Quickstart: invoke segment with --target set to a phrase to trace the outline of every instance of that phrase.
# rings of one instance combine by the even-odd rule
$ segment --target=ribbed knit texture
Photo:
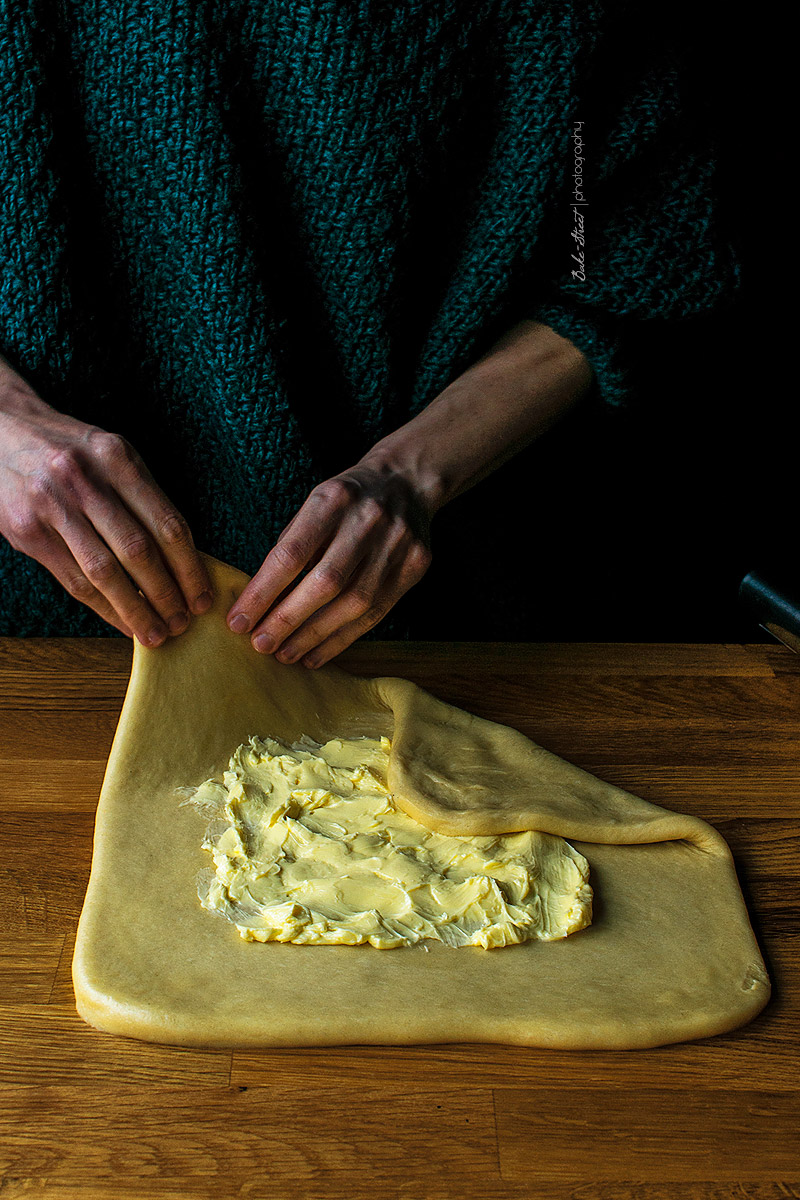
[[[610,19],[600,4],[490,0],[136,0],[2,0],[0,18],[0,351],[53,407],[128,436],[192,526],[198,545],[252,573],[315,482],[352,464],[374,441],[412,416],[519,319],[536,316],[573,340],[593,362],[599,398],[624,404],[635,386],[636,323],[705,313],[733,293],[738,267],[714,225],[711,192],[713,162],[664,28],[637,28],[636,5]],[[0,540],[0,632],[21,634],[102,633],[108,627],[64,594],[48,574]],[[572,279],[571,136],[574,119],[584,120],[588,279]]]

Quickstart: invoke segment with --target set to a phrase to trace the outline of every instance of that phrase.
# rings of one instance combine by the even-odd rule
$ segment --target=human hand
[[[370,462],[369,455],[356,466],[316,486],[282,534],[261,567],[229,611],[228,624],[235,633],[249,632],[256,651],[275,654],[281,662],[301,662],[308,667],[319,667],[334,657],[382,619],[400,597],[423,576],[430,563],[429,532],[431,509],[420,490],[403,474]]]
[[[592,371],[582,352],[542,323],[525,319],[508,331],[485,355],[452,382],[420,413],[377,443],[357,465],[315,488],[227,615],[233,632],[249,633],[256,650],[316,668],[331,659],[377,623],[412,585],[421,579],[430,563],[429,523],[437,510],[495,469],[549,427],[580,399],[590,384]]]
[[[44,403],[0,358],[0,531],[15,548],[45,566],[71,594],[123,633],[152,648],[187,629],[190,613],[204,613],[212,604],[211,583],[185,521],[155,482],[136,451],[124,438],[59,413]]]

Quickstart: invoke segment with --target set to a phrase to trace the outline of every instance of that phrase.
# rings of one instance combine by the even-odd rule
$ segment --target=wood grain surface
[[[95,805],[129,673],[130,648],[123,640],[0,640],[0,802],[3,820],[0,891],[0,1198],[63,1200],[244,1198],[284,1200],[659,1200],[782,1200],[800,1196],[800,853],[800,660],[778,645],[527,645],[363,643],[340,660],[358,674],[403,674],[450,702],[516,727],[554,752],[647,799],[704,817],[721,830],[734,852],[740,880],[774,985],[773,1001],[753,1023],[729,1035],[650,1051],[569,1053],[499,1046],[371,1047],[234,1052],[159,1046],[104,1035],[83,1024],[74,1011],[70,970],[75,931],[90,867]]]

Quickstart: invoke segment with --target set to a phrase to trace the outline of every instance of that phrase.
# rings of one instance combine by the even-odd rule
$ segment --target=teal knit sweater
[[[665,25],[647,25],[639,6],[539,0],[72,0],[0,0],[0,352],[55,408],[126,435],[190,523],[199,546],[253,573],[314,482],[353,464],[374,441],[407,420],[519,319],[535,316],[574,341],[593,363],[598,397],[623,404],[636,386],[635,335],[641,321],[685,319],[724,302],[736,285],[737,263],[712,214],[713,165],[698,104]],[[0,540],[0,634],[107,633],[108,627],[66,595],[47,572]],[[574,276],[574,128],[582,120],[586,271]]]

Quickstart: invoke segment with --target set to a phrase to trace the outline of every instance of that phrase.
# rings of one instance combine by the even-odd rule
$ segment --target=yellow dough
[[[253,737],[234,752],[222,779],[210,779],[191,792],[190,802],[212,819],[203,844],[213,855],[215,870],[202,874],[199,891],[203,906],[231,921],[245,940],[337,945],[368,945],[385,950],[433,939],[454,947],[469,945],[497,948],[533,939],[554,940],[584,928],[592,918],[587,861],[562,839],[532,830],[480,838],[442,834],[431,831],[397,807],[386,783],[391,745],[389,738],[332,739],[323,746],[306,737],[293,744]]]
[[[332,666],[313,672],[254,653],[247,638],[229,633],[224,617],[247,577],[211,559],[216,604],[183,635],[154,651],[135,646],[133,671],[98,804],[92,869],[75,948],[73,975],[78,1012],[98,1029],[160,1042],[207,1046],[264,1046],[487,1041],[571,1048],[645,1047],[723,1032],[751,1020],[768,1000],[769,984],[724,839],[706,823],[645,802],[558,759],[519,733],[440,702],[406,680],[355,678]],[[305,735],[322,745],[335,738],[391,738],[387,783],[398,808],[437,834],[486,837],[531,830],[568,839],[590,865],[596,904],[591,926],[556,942],[532,940],[494,950],[429,941],[384,952],[369,946],[262,944],[243,940],[231,925],[204,912],[196,893],[196,876],[207,864],[195,812],[181,801],[181,789],[221,774],[234,751],[257,732],[293,744]]]

